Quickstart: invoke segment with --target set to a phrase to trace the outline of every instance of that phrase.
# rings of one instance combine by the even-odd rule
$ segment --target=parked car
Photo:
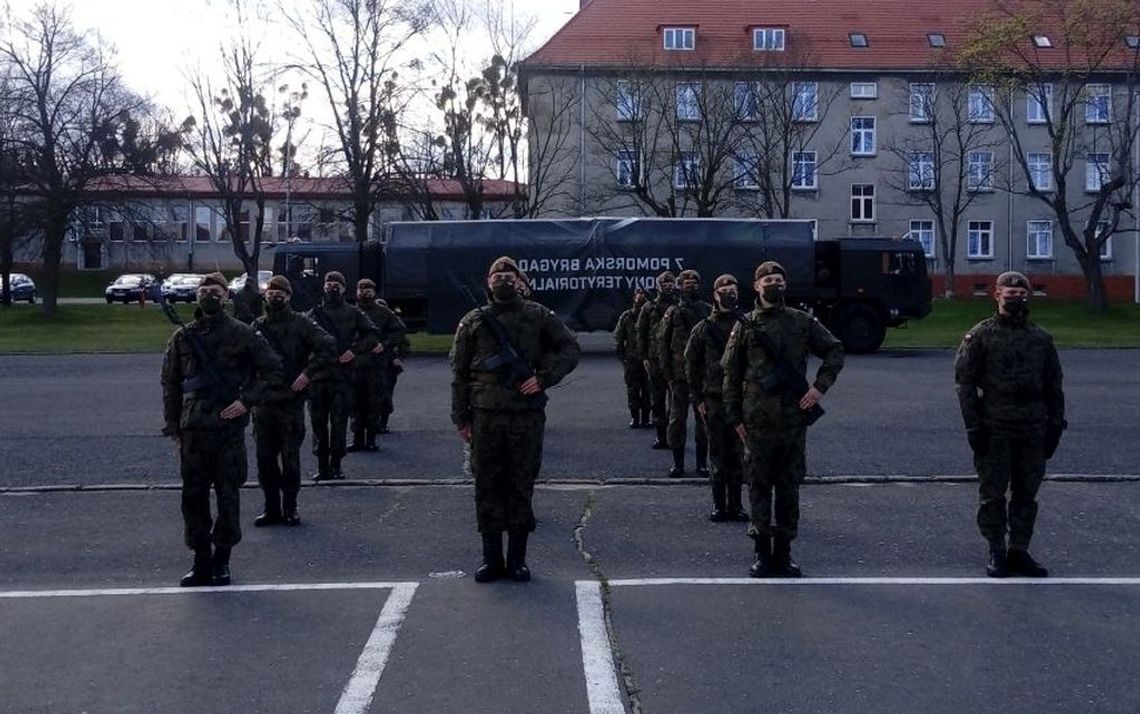
[[[244,287],[247,277],[248,276],[244,273],[231,280],[229,287],[230,298],[232,299],[236,293]],[[258,283],[259,291],[263,293],[267,289],[269,280],[273,277],[273,272],[269,270],[260,270],[258,273]]]
[[[13,302],[20,301],[26,301],[30,304],[35,304],[37,295],[36,286],[33,280],[25,274],[19,273],[10,273],[10,297]]]
[[[105,290],[105,297],[108,304],[115,302],[121,302],[125,304],[138,301],[141,293],[154,283],[154,276],[149,274],[124,274],[116,278]]]
[[[165,299],[170,302],[184,302],[191,303],[196,300],[197,290],[203,276],[199,274],[183,273],[175,273],[168,277],[162,284],[162,293]]]

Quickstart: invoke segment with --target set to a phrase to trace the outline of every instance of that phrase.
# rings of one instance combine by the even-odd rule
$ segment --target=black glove
[[[1063,420],[1058,424],[1050,424],[1046,426],[1044,441],[1044,455],[1046,460],[1052,459],[1059,445],[1062,433],[1067,427],[1067,422]]]
[[[979,428],[967,430],[967,437],[969,445],[974,454],[979,457],[983,456],[987,453],[989,446],[989,433],[984,429]]]

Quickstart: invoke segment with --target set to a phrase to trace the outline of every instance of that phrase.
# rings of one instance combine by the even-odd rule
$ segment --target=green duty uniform
[[[696,298],[683,296],[678,304],[669,309],[663,317],[657,340],[658,362],[663,377],[670,386],[667,437],[668,444],[674,455],[677,465],[683,471],[684,451],[687,438],[687,418],[690,410],[694,412],[695,428],[696,460],[698,472],[705,470],[708,450],[708,438],[691,397],[684,357],[684,352],[693,328],[712,313],[712,305]]]
[[[648,374],[648,388],[653,421],[661,447],[665,449],[667,440],[666,427],[668,420],[668,386],[662,373],[654,343],[661,322],[667,310],[678,302],[676,298],[659,292],[656,298],[642,307],[636,324],[638,353],[650,363]]]
[[[616,353],[622,364],[627,397],[627,403],[631,419],[631,427],[649,426],[650,420],[650,402],[648,378],[637,343],[637,328],[638,308],[631,308],[621,313],[613,333]]]
[[[389,393],[389,382],[392,359],[396,358],[406,330],[404,323],[391,309],[377,301],[368,302],[360,301],[357,306],[371,321],[377,330],[379,342],[384,345],[384,351],[379,354],[369,352],[358,356],[353,363],[354,393],[352,424],[354,443],[359,444],[366,441],[370,448],[375,445],[375,436],[380,430],[385,402]]]
[[[388,362],[387,375],[385,382],[385,390],[382,397],[380,407],[380,418],[379,433],[389,433],[389,421],[394,409],[394,393],[398,379],[404,368],[402,364],[396,364],[396,359],[402,362],[410,355],[411,344],[405,331]],[[378,299],[377,303],[387,306],[385,301]]]

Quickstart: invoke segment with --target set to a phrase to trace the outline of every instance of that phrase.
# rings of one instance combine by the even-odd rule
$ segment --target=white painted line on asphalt
[[[343,582],[337,583],[260,584],[189,588],[175,587],[101,589],[43,590],[24,590],[0,591],[0,599],[21,599],[119,596],[180,595],[214,593],[283,592],[369,590],[393,589],[417,583],[397,582]]]
[[[999,579],[984,577],[822,577],[817,578],[782,579],[724,578],[671,578],[617,579],[608,581],[610,587],[637,586],[698,585],[802,586],[862,586],[875,585],[898,586],[964,586],[968,585],[1011,586],[1140,586],[1140,577],[1065,577],[1043,578],[1009,578]],[[579,585],[593,581],[579,581]]]
[[[625,714],[617,679],[613,655],[606,627],[601,586],[598,581],[575,581],[578,616],[578,627],[580,634],[584,671],[586,682],[590,714]]]
[[[353,673],[344,688],[334,714],[364,714],[370,706],[382,673],[418,585],[417,583],[403,583],[395,586],[386,601],[374,628],[358,660]]]

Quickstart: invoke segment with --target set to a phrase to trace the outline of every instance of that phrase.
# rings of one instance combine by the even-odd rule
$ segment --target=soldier
[[[297,502],[300,485],[300,451],[305,433],[304,403],[307,389],[314,374],[331,367],[335,359],[335,344],[331,336],[304,316],[293,311],[289,303],[293,288],[288,279],[279,275],[271,278],[266,289],[266,315],[255,319],[253,326],[283,362],[284,379],[279,388],[272,391],[263,404],[253,408],[253,420],[259,482],[265,497],[264,512],[253,521],[257,528],[279,524],[296,526],[300,524]]]
[[[281,363],[267,344],[249,327],[223,313],[228,291],[224,275],[213,273],[204,277],[198,287],[195,320],[175,331],[166,348],[161,376],[164,406],[164,435],[173,439],[180,453],[182,485],[181,504],[187,546],[195,552],[192,569],[180,579],[181,587],[231,584],[230,551],[241,539],[239,489],[248,476],[244,433],[250,407],[260,404],[270,390],[282,381]],[[210,489],[216,491],[217,520],[211,518]]]
[[[403,361],[410,353],[411,344],[405,332],[388,362],[388,371],[385,383],[385,390],[381,402],[380,421],[378,433],[383,434],[390,434],[389,419],[394,410],[394,392],[399,375],[404,371]],[[387,306],[386,302],[378,299],[377,303]]]
[[[370,319],[359,309],[346,303],[344,295],[346,284],[344,276],[336,271],[330,271],[324,278],[322,303],[310,310],[307,316],[335,340],[337,357],[335,362],[312,376],[309,407],[313,436],[313,450],[318,459],[318,471],[312,478],[318,482],[344,478],[341,465],[346,450],[346,433],[353,397],[352,364],[358,355],[364,355],[377,348],[376,331]]]
[[[369,317],[378,332],[379,345],[371,351],[354,360],[354,400],[352,422],[353,440],[347,451],[378,451],[376,439],[380,429],[383,403],[388,390],[387,384],[392,356],[396,354],[406,329],[401,319],[385,304],[381,305],[376,299],[376,285],[371,279],[363,278],[357,283],[357,307]]]
[[[657,355],[654,344],[660,322],[668,308],[676,304],[675,285],[676,280],[673,272],[665,271],[658,276],[656,280],[658,293],[656,298],[643,306],[637,319],[637,348],[648,376],[649,393],[654,426],[656,430],[656,438],[652,445],[653,449],[668,449],[666,434],[668,397],[667,385],[657,362]]]
[[[650,403],[648,391],[648,376],[637,348],[637,319],[640,311],[647,301],[647,293],[639,287],[634,293],[632,307],[621,313],[613,332],[616,353],[623,366],[628,406],[631,418],[629,425],[631,429],[650,427]]]
[[[687,436],[687,416],[691,408],[696,415],[695,404],[691,403],[684,360],[684,351],[693,327],[711,314],[712,306],[699,298],[700,277],[696,270],[685,270],[680,273],[681,295],[679,303],[668,310],[662,320],[657,342],[659,367],[669,389],[668,432],[668,443],[673,455],[674,464],[667,474],[668,478],[684,477],[685,447]],[[698,477],[709,478],[707,466],[708,439],[698,414],[695,419],[696,473]]]
[[[799,515],[799,486],[805,475],[805,432],[825,392],[833,385],[844,363],[843,346],[817,319],[806,313],[785,306],[786,272],[780,264],[770,261],[756,267],[753,286],[759,297],[755,308],[732,331],[722,363],[725,373],[723,390],[727,425],[735,429],[746,448],[745,466],[750,490],[751,522],[748,533],[755,541],[755,560],[750,570],[752,577],[801,577],[800,568],[792,561],[790,544],[797,534]],[[809,351],[823,360],[810,387],[805,379]]]
[[[462,440],[470,445],[470,462],[475,484],[477,526],[483,541],[483,561],[475,573],[475,581],[485,583],[507,576],[520,583],[531,579],[526,557],[528,535],[536,528],[532,502],[534,484],[540,468],[545,420],[546,390],[557,384],[576,367],[581,352],[576,337],[553,312],[535,302],[523,300],[517,292],[522,273],[513,259],[503,256],[492,263],[488,271],[489,303],[466,314],[458,325],[450,357],[452,372],[452,419]],[[525,365],[498,364],[507,346],[513,347]],[[507,561],[503,560],[503,530],[509,534]]]
[[[715,309],[709,317],[699,322],[692,331],[684,353],[687,381],[692,400],[707,430],[710,457],[712,465],[711,483],[714,508],[708,519],[714,522],[749,520],[749,516],[741,507],[743,445],[734,430],[726,425],[723,397],[723,384],[724,372],[721,362],[729,336],[741,317],[738,311],[738,285],[735,276],[725,274],[717,278],[714,284]]]
[[[988,577],[1000,578],[1009,575],[1046,578],[1048,572],[1028,552],[1038,509],[1036,496],[1044,477],[1046,461],[1054,456],[1066,424],[1060,360],[1050,334],[1028,320],[1029,280],[1019,272],[1006,272],[997,277],[995,295],[997,314],[976,325],[964,335],[955,360],[955,380],[967,435],[979,477],[980,504],[976,518],[981,534],[989,543]],[[1006,548],[1007,523],[1009,535],[1008,552]]]

